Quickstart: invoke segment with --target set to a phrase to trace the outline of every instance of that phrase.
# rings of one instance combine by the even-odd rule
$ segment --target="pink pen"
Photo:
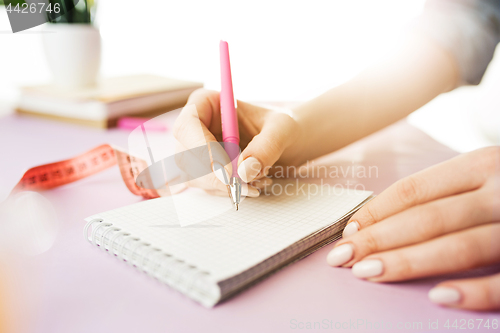
[[[228,189],[229,195],[237,211],[239,206],[241,197],[241,183],[237,172],[239,152],[239,135],[238,122],[233,91],[229,56],[228,43],[221,40],[220,45],[221,84],[220,102],[221,112],[222,130],[224,146],[226,152],[232,162],[232,174],[229,182]]]

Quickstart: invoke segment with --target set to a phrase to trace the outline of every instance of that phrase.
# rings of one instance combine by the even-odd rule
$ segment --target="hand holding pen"
[[[220,41],[220,48],[221,83],[220,103],[222,134],[223,137],[224,148],[231,162],[232,168],[232,174],[227,184],[229,196],[237,211],[241,200],[241,192],[242,188],[240,178],[238,175],[238,171],[239,145],[240,141],[237,115],[233,91],[231,71],[228,44],[224,41]]]
[[[298,165],[302,162],[301,157],[301,133],[298,123],[287,114],[237,100],[236,116],[239,135],[239,146],[242,151],[238,158],[231,162],[224,150],[211,149],[212,169],[215,173],[189,181],[188,185],[200,188],[213,195],[228,196],[227,186],[235,169],[243,184],[241,196],[258,197],[262,189],[272,184],[272,179],[264,176],[276,162],[282,165]],[[191,94],[186,106],[181,112],[174,125],[173,134],[185,150],[209,144],[211,148],[219,146],[218,142],[223,142],[223,137],[221,107],[221,96],[219,92],[200,89]]]

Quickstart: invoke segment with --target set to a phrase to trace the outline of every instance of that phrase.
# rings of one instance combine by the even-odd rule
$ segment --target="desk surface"
[[[427,291],[444,277],[419,280],[401,283],[375,284],[354,278],[349,269],[333,268],[326,265],[325,259],[331,245],[284,269],[264,281],[213,309],[206,309],[175,291],[107,255],[85,242],[82,235],[85,216],[143,200],[128,192],[121,179],[117,168],[113,167],[101,173],[75,183],[43,193],[55,208],[61,224],[55,243],[46,253],[30,258],[23,257],[9,264],[9,275],[17,281],[16,302],[11,305],[21,307],[24,320],[33,332],[280,332],[307,330],[308,321],[318,331],[318,322],[324,330],[335,330],[363,332],[389,325],[396,329],[397,325],[410,327],[422,322],[422,329],[404,329],[409,332],[427,331],[429,323],[438,320],[441,329],[447,319],[500,318],[499,313],[476,313],[442,308],[431,304],[427,298]],[[37,165],[71,157],[102,143],[112,143],[126,148],[128,132],[119,130],[101,131],[43,120],[11,115],[0,119],[0,171],[0,200],[4,200],[27,168]],[[355,182],[378,194],[394,181],[426,167],[453,157],[456,153],[404,122],[400,122],[337,152],[316,161],[315,166],[322,165],[377,167],[378,173],[366,178],[340,177],[329,181],[333,183]],[[499,268],[491,268],[466,274],[483,274]]]

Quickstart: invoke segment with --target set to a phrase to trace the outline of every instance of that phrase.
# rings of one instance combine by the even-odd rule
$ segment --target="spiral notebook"
[[[372,197],[370,191],[339,190],[328,186],[316,187],[314,191],[297,183],[291,184],[279,193],[263,194],[257,198],[247,198],[241,203],[239,211],[235,211],[227,197],[210,196],[200,191],[189,191],[173,196],[153,199],[95,215],[88,218],[84,233],[86,239],[108,253],[181,292],[207,307],[211,307],[245,289],[287,265],[306,256],[325,245],[339,238],[342,230],[351,215]],[[180,219],[193,222],[183,227],[179,224]]]

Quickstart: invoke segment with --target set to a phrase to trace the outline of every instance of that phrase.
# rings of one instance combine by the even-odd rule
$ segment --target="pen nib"
[[[232,177],[230,181],[229,188],[230,197],[236,209],[236,211],[238,211],[241,198],[241,184],[238,178]]]

